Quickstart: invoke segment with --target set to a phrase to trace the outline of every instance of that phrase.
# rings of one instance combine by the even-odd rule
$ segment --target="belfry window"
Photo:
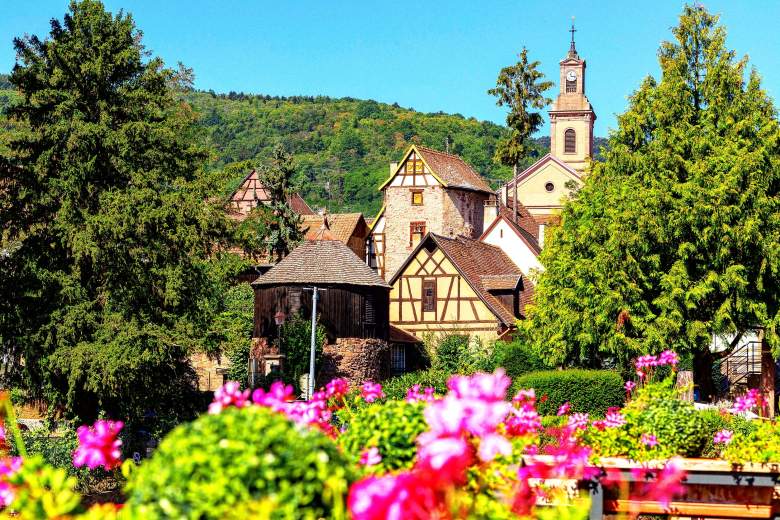
[[[576,132],[572,129],[567,129],[564,134],[564,153],[576,153]]]
[[[577,91],[577,79],[575,79],[571,80],[567,79],[565,89],[566,93],[576,93]]]

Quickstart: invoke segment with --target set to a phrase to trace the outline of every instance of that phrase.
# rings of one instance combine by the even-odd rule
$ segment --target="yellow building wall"
[[[532,215],[545,215],[554,213],[561,208],[566,198],[571,195],[571,190],[565,186],[571,181],[580,183],[573,175],[562,168],[559,164],[551,160],[518,185],[518,201],[529,210]],[[553,184],[555,189],[551,192],[547,191],[546,186],[549,181]]]

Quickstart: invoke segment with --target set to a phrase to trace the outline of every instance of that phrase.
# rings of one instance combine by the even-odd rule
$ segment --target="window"
[[[436,280],[423,280],[423,312],[436,312]]]
[[[566,79],[566,93],[576,93],[577,89],[577,79],[571,80]]]
[[[406,357],[406,351],[405,346],[401,345],[391,345],[391,369],[392,375],[399,375],[405,372],[406,368],[406,363],[405,365]]]
[[[410,246],[414,246],[420,242],[425,235],[426,231],[426,224],[423,220],[422,222],[410,222]]]
[[[552,182],[548,182],[545,184],[545,188],[547,192],[553,192],[555,188],[554,184]]]
[[[376,323],[375,300],[374,295],[370,294],[366,295],[365,304],[365,312],[364,321],[366,325],[375,325]]]
[[[423,204],[423,191],[421,190],[412,190],[411,192],[412,200],[411,202],[413,206],[422,206]]]
[[[564,153],[576,153],[576,132],[572,129],[566,129],[564,136]]]

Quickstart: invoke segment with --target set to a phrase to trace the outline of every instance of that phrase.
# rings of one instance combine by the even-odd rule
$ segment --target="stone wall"
[[[317,386],[321,387],[334,378],[339,377],[345,378],[354,386],[367,380],[380,381],[389,377],[389,345],[386,341],[375,339],[349,338],[338,338],[334,344],[326,344],[323,348],[323,360],[316,379]]]
[[[210,356],[204,353],[194,353],[189,356],[189,360],[198,377],[198,389],[202,391],[214,391],[226,382],[224,374],[229,366],[229,360],[223,355]]]

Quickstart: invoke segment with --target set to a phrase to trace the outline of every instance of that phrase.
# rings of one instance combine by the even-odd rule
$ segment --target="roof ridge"
[[[420,149],[447,156],[455,158],[463,162],[468,165],[463,159],[460,155],[454,154],[447,152],[438,150],[427,146],[421,145],[414,145],[419,149]]]

